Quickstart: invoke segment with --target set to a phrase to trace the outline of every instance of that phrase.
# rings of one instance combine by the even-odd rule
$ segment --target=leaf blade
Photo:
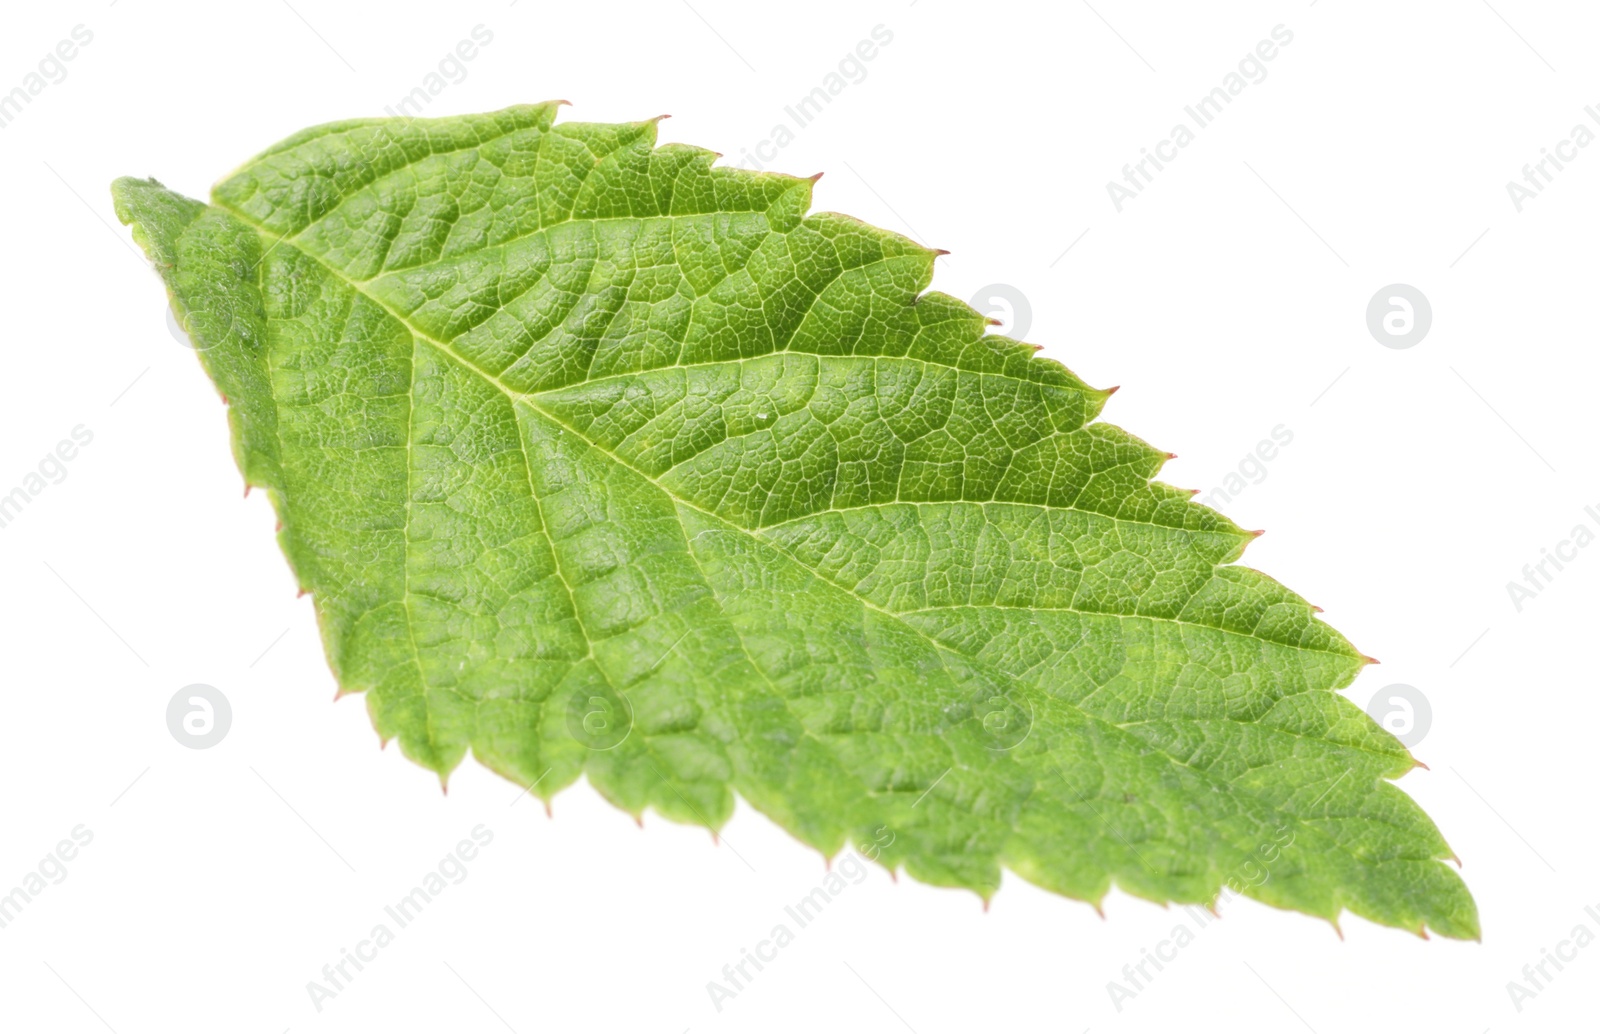
[[[1269,875],[1246,894],[1333,920],[1344,908],[1391,925],[1476,937],[1476,912],[1431,821],[1387,781],[1413,765],[1399,744],[1336,693],[1366,660],[1288,589],[1234,562],[1251,535],[1153,478],[1166,455],[1096,418],[1107,397],[1024,345],[985,334],[981,316],[928,288],[934,252],[841,216],[809,214],[810,180],[713,168],[711,152],[654,143],[654,125],[558,125],[548,104],[462,119],[341,123],[291,137],[219,185],[209,208],[135,181],[118,181],[118,211],[157,261],[230,408],[242,470],[274,497],[286,556],[316,600],[331,664],[343,688],[365,690],[379,732],[444,777],[467,753],[547,798],[582,774],[619,807],[718,827],[737,793],[825,854],[855,840],[925,881],[993,893],[1003,866],[1057,892],[1097,902],[1113,883],[1153,900],[1207,901],[1252,863]]]

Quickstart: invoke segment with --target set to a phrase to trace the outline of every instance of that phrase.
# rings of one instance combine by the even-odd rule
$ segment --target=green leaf
[[[581,776],[621,809],[719,828],[739,795],[806,843],[831,855],[847,845],[926,882],[993,894],[1003,867],[1051,891],[1097,903],[1113,884],[1152,901],[1212,902],[1226,883],[1268,904],[1335,920],[1344,909],[1388,925],[1476,938],[1477,913],[1435,825],[1391,782],[1416,764],[1401,745],[1338,693],[1368,661],[1296,595],[1236,561],[1253,536],[1154,477],[1168,455],[1096,418],[1109,397],[1023,343],[987,334],[983,317],[928,287],[936,252],[843,215],[809,212],[812,180],[719,167],[708,150],[655,143],[656,123],[556,125],[554,103],[453,119],[348,121],[306,130],[263,153],[218,185],[208,206],[143,179],[116,181],[115,208],[154,262],[228,409],[236,457],[249,485],[265,487],[281,519],[280,545],[316,605],[329,661],[343,690],[364,692],[378,733],[444,778],[467,754],[546,799]]]

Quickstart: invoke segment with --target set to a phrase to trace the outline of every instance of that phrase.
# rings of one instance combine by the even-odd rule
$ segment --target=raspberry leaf
[[[656,124],[558,124],[549,104],[456,118],[355,120],[308,129],[263,153],[216,186],[209,205],[135,178],[113,184],[116,211],[154,262],[210,376],[227,400],[235,454],[248,484],[265,488],[281,519],[280,543],[301,585],[314,596],[329,661],[343,691],[364,692],[378,733],[444,779],[467,753],[547,800],[581,775],[621,809],[719,828],[739,795],[800,839],[830,855],[848,844],[925,882],[993,894],[1003,868],[1063,895],[1098,903],[1113,884],[1149,900],[1212,903],[1225,885],[1267,903],[1336,921],[1342,910],[1405,929],[1478,937],[1476,909],[1433,822],[1391,782],[1416,764],[1402,745],[1338,693],[1368,661],[1296,594],[1236,561],[1253,535],[1154,478],[1168,455],[1097,418],[1109,396],[929,287],[936,251],[841,215],[809,212],[813,180],[716,167],[712,151],[656,142]]]

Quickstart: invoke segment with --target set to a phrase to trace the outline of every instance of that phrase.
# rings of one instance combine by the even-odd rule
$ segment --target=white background
[[[12,489],[79,423],[95,438],[0,536],[4,653],[0,891],[20,880],[79,823],[94,840],[0,935],[0,1028],[22,1031],[900,1031],[1565,1031],[1594,1028],[1600,945],[1586,948],[1517,1012],[1506,986],[1581,923],[1600,936],[1594,777],[1598,547],[1585,550],[1518,612],[1505,587],[1597,508],[1594,291],[1600,146],[1590,146],[1519,212],[1505,189],[1600,103],[1600,17],[1585,5],[1530,2],[1149,4],[873,2],[604,4],[490,0],[350,6],[313,0],[195,3],[95,2],[14,5],[0,37],[0,91],[11,89],[80,23],[94,38],[0,135],[6,335],[0,393],[0,494]],[[1482,913],[1483,943],[1433,942],[1346,916],[1342,940],[1323,922],[1236,901],[1118,1012],[1106,984],[1191,917],[1113,892],[1105,915],[1009,878],[986,915],[975,896],[872,875],[846,891],[719,1014],[705,990],[824,876],[822,860],[742,805],[722,840],[648,816],[642,831],[580,782],[544,809],[469,760],[441,796],[436,778],[377,743],[359,697],[335,703],[309,600],[298,600],[261,494],[242,500],[218,396],[163,322],[164,294],[112,215],[107,186],[117,174],[153,175],[194,197],[255,151],[304,126],[393,106],[480,23],[494,39],[427,111],[447,115],[563,96],[568,119],[627,121],[671,112],[661,135],[741,157],[879,24],[894,38],[771,165],[800,175],[824,170],[816,202],[945,247],[934,286],[966,299],[991,282],[1015,286],[1031,303],[1030,338],[1096,385],[1122,384],[1105,418],[1179,454],[1162,479],[1210,491],[1279,423],[1295,439],[1224,512],[1269,532],[1245,558],[1326,608],[1326,618],[1381,661],[1346,691],[1361,706],[1391,682],[1418,687],[1433,713],[1404,789],[1423,803],[1459,854]],[[305,989],[478,823],[495,838],[453,885],[319,1013]],[[1281,23],[1294,42],[1120,214],[1105,189]],[[166,728],[167,700],[190,682],[217,686],[233,705],[232,731],[214,749],[187,749]],[[1432,301],[1432,330],[1408,350],[1381,347],[1364,323],[1372,294],[1400,281]]]

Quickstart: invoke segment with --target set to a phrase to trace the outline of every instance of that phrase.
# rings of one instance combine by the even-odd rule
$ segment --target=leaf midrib
[[[754,530],[744,528],[689,499],[684,498],[643,469],[599,443],[565,419],[538,403],[537,398],[547,392],[525,393],[513,390],[495,375],[479,367],[453,348],[414,325],[406,315],[362,287],[367,281],[354,280],[317,253],[309,250],[292,238],[282,237],[225,203],[212,202],[246,224],[277,246],[283,243],[316,262],[333,277],[372,302],[402,325],[414,338],[425,341],[497,389],[514,404],[524,404],[544,418],[569,431],[592,448],[649,482],[672,500],[738,532],[757,543],[782,553],[818,578],[840,589],[868,608],[902,623],[903,614],[891,611],[817,572],[793,553]],[[1003,609],[1065,611],[1086,616],[1142,619],[1180,625],[1308,652],[1319,652],[1345,657],[1341,652],[1278,642],[1249,633],[1175,618],[1086,610],[1070,607],[1017,607]],[[1165,526],[1079,510],[1073,506],[1061,508],[1126,523],[1176,530]],[[913,629],[917,634],[940,649],[948,649],[926,633]],[[959,609],[959,604],[948,607],[931,607],[905,613]],[[831,509],[807,516],[845,511]],[[933,505],[929,503],[908,502],[903,505]],[[770,526],[779,527],[792,521],[784,521]],[[1000,503],[1023,506],[1030,504]],[[414,382],[409,390],[414,394]]]
[[[417,340],[425,341],[500,391],[514,406],[520,403],[551,423],[568,431],[589,447],[636,474],[675,502],[745,537],[758,546],[772,549],[857,601],[862,606],[881,615],[928,643],[943,666],[946,652],[970,663],[984,663],[952,649],[894,613],[823,577],[786,549],[678,495],[646,473],[592,440],[581,431],[537,404],[530,395],[513,391],[495,377],[464,358],[452,347],[417,328],[405,316],[365,290],[318,254],[308,251],[298,243],[282,237],[225,203],[213,199],[212,203],[249,226],[276,246],[284,244],[317,263],[335,279],[370,301],[392,317]],[[1361,863],[1361,859],[1347,851],[1331,833],[1314,824],[1311,817],[1300,815],[1203,770],[1195,768],[1184,760],[1155,747],[1157,753],[1169,763],[1193,774],[1196,778],[1225,792],[1253,802],[1258,806],[1329,838],[1339,849]],[[1053,696],[1034,684],[1003,671],[998,672],[1006,678],[1042,693],[1056,705],[1069,708],[1089,722],[1129,736],[1115,724],[1083,710],[1077,705]],[[1351,749],[1342,744],[1320,741],[1341,750]],[[734,628],[734,632],[743,647],[743,639]],[[1139,740],[1142,746],[1156,746]],[[1081,799],[1083,795],[1068,784]],[[1051,757],[1051,766],[1059,768]]]

